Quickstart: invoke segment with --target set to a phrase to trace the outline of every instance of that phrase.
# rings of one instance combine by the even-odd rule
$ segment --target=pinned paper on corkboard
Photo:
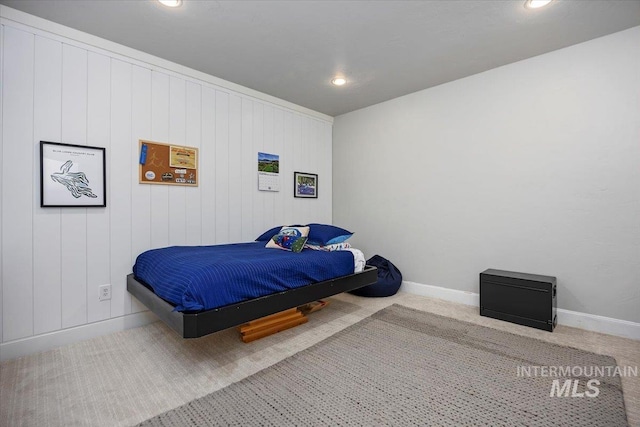
[[[139,140],[139,182],[145,184],[157,184],[191,186],[198,186],[198,177],[197,173],[198,157],[198,149],[194,147],[189,147],[143,140]]]

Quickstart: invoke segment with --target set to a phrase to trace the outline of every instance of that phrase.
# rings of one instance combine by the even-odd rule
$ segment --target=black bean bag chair
[[[375,255],[367,261],[366,264],[377,267],[378,271],[377,273],[378,279],[376,283],[351,291],[352,294],[367,297],[385,297],[393,295],[397,293],[402,283],[402,274],[396,266],[388,260],[383,257],[378,255]]]

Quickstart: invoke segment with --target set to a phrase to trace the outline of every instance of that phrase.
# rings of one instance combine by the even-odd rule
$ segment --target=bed
[[[354,272],[354,255],[352,251],[321,251],[305,249],[298,253],[266,248],[264,242],[256,242],[209,246],[171,247],[147,251],[139,255],[132,273],[127,276],[127,290],[161,319],[184,338],[196,338],[310,302],[377,282],[377,271],[375,267],[363,266],[362,271]]]

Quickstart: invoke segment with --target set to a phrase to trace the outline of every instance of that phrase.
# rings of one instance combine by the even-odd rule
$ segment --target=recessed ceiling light
[[[526,0],[525,4],[525,8],[531,9],[535,9],[543,7],[549,4],[553,0]]]
[[[342,77],[337,77],[333,79],[332,78],[331,82],[333,85],[340,86],[344,85],[346,83],[346,79]]]
[[[166,6],[171,7],[177,7],[181,5],[182,1],[183,0],[158,0],[160,3]]]

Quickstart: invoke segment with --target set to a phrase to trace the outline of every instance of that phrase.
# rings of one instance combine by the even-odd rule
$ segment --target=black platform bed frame
[[[272,314],[337,294],[353,290],[375,283],[377,279],[377,268],[367,265],[362,272],[339,277],[325,281],[241,302],[210,310],[195,312],[180,312],[174,311],[175,306],[156,295],[148,285],[136,279],[132,273],[127,276],[127,290],[169,326],[184,338],[197,338],[260,318]]]

